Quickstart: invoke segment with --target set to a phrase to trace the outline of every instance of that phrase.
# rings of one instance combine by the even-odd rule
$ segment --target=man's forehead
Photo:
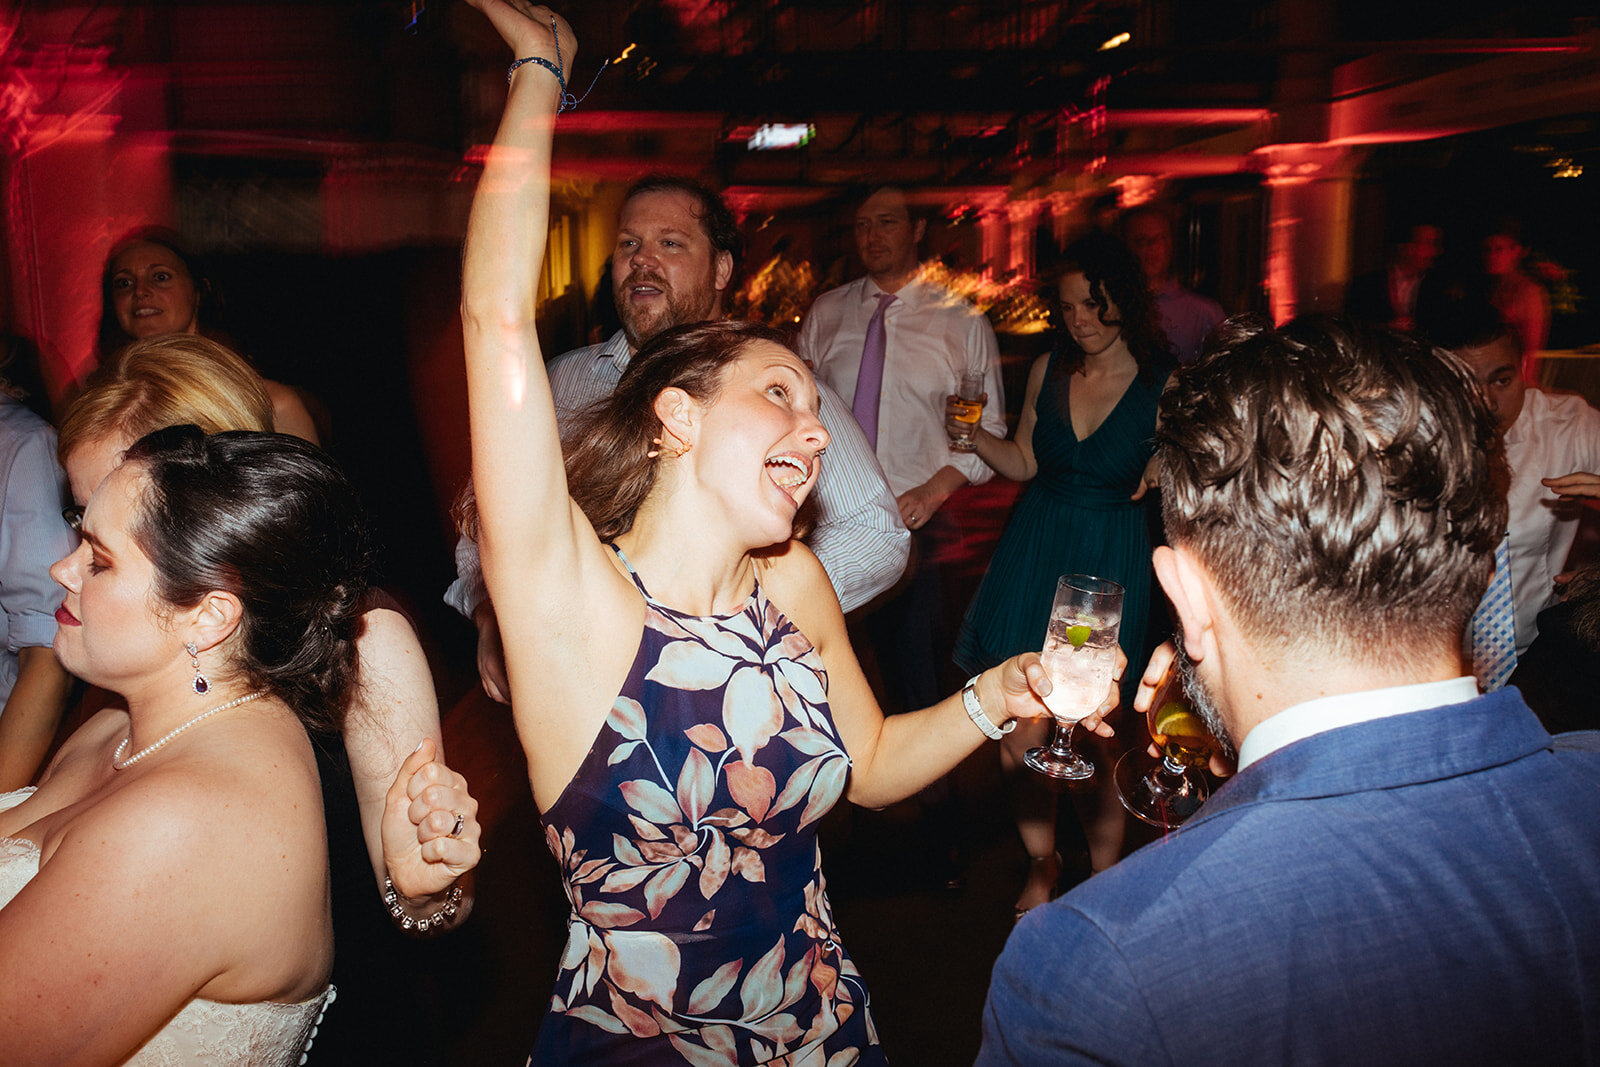
[[[1456,351],[1456,355],[1466,363],[1477,378],[1486,378],[1506,368],[1516,369],[1519,359],[1518,350],[1509,337],[1499,337],[1483,346],[1463,346]]]
[[[862,203],[856,214],[856,219],[909,218],[909,207],[904,194],[894,190],[884,190],[874,194]]]
[[[687,193],[675,190],[654,190],[637,194],[624,202],[619,216],[618,225],[620,230],[651,229],[665,231],[669,230],[702,237],[707,235],[698,212],[696,200]]]

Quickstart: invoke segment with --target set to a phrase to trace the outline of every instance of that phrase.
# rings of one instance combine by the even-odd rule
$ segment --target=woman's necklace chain
[[[266,694],[266,690],[257,690],[201,713],[171,731],[166,735],[125,760],[120,758],[131,741],[131,725],[129,735],[120,742],[113,755],[112,763],[114,770],[123,770],[158,750],[189,728],[216,714],[254,700]]]

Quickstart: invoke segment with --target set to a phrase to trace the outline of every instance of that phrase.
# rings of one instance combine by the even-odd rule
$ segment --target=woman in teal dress
[[[1151,457],[1158,399],[1170,366],[1166,338],[1159,327],[1154,298],[1132,253],[1114,238],[1094,234],[1070,245],[1053,289],[1063,330],[1058,346],[1032,366],[1016,436],[1006,441],[980,430],[974,435],[978,455],[999,473],[1016,481],[1032,481],[1007,526],[958,635],[954,659],[964,671],[976,673],[1016,653],[1041,648],[1058,576],[1070,573],[1090,574],[1120,582],[1126,590],[1120,644],[1134,661],[1144,652],[1151,584],[1151,551],[1142,496],[1145,470]],[[1031,858],[1028,882],[1017,904],[1018,914],[1050,898],[1062,866],[1055,844],[1055,800],[1025,771],[1017,790],[1019,830]],[[1077,800],[1095,871],[1115,863],[1120,852],[1124,817],[1111,785],[1109,753],[1100,751],[1096,793]],[[1006,736],[1001,760],[1014,773],[1027,749],[1045,742],[1048,722],[1032,722]],[[1124,704],[1130,704],[1138,671],[1124,677]]]

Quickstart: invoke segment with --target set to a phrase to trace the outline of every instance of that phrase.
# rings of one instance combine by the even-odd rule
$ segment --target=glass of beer
[[[1164,739],[1162,757],[1156,760],[1143,749],[1132,749],[1119,760],[1114,774],[1119,797],[1125,809],[1141,820],[1169,832],[1184,822],[1209,797],[1209,788],[1203,770],[1220,746],[1186,698],[1175,662],[1147,711],[1147,726],[1152,739]]]
[[[1052,692],[1043,700],[1057,722],[1051,745],[1028,750],[1023,761],[1035,771],[1064,782],[1086,782],[1094,776],[1095,765],[1073,750],[1070,735],[1078,722],[1094,712],[1105,699],[1115,668],[1124,591],[1118,583],[1088,575],[1068,575],[1059,577],[1041,658],[1052,683]]]
[[[962,374],[958,385],[954,404],[955,418],[966,428],[961,432],[951,434],[950,451],[974,453],[973,432],[981,416],[986,399],[982,371],[969,371]]]

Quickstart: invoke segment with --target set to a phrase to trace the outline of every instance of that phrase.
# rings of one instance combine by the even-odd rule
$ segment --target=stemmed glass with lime
[[[1105,696],[1115,669],[1124,592],[1119,583],[1087,575],[1067,575],[1059,578],[1041,658],[1052,683],[1052,692],[1043,700],[1057,722],[1051,745],[1029,749],[1024,758],[1026,765],[1042,774],[1066,782],[1084,782],[1094,777],[1095,765],[1072,749],[1071,735],[1076,723],[1096,711]]]

